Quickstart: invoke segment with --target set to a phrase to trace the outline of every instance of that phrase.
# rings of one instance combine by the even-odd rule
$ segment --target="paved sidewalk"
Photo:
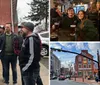
[[[76,82],[89,84],[90,85],[100,85],[100,83],[98,83],[94,80],[90,80],[84,79],[84,83],[82,78],[76,78]],[[75,81],[75,78],[70,79],[74,81]]]
[[[44,66],[41,62],[40,64],[41,66],[40,71],[41,69],[40,74],[44,85],[49,85],[49,71],[45,66],[45,64]],[[21,85],[21,79],[20,72],[19,65],[17,65],[17,69],[18,81],[18,85]],[[4,85],[2,78],[2,70],[1,61],[0,63],[0,85]],[[13,83],[12,78],[12,72],[10,68],[10,81],[9,85],[13,85],[13,84],[12,81]]]

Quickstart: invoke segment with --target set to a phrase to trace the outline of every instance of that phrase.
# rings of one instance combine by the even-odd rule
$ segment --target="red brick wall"
[[[81,57],[82,59],[82,63],[81,64],[84,69],[83,64],[84,66],[83,62],[83,58],[85,57],[78,55],[77,56],[75,60],[75,70],[78,72],[79,71],[78,66],[79,65],[78,61],[78,57]],[[93,59],[92,55],[89,54],[88,51],[84,51],[86,50],[82,51],[85,52],[87,57],[91,58],[92,59]],[[93,74],[94,70],[94,66],[93,68],[94,64],[92,60],[91,64],[92,66],[92,70],[91,70]],[[88,59],[86,59],[87,63],[88,66]]]
[[[4,24],[3,25],[6,23],[11,22],[11,0],[0,0],[0,24]]]
[[[0,0],[0,25],[5,25],[5,23],[12,23],[11,15],[13,18],[14,19],[14,18],[16,14],[15,15],[16,12],[17,0],[15,0],[12,2],[13,6],[12,4],[12,10],[14,14],[12,16],[11,14],[11,0]],[[17,25],[17,23],[15,27],[15,24],[15,20],[12,21],[14,21],[13,25],[14,23],[15,28],[14,26],[14,32],[16,32],[16,34],[18,30]]]

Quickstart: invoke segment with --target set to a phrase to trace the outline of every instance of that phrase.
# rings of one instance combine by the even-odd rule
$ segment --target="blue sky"
[[[85,43],[87,42],[77,42],[79,43],[74,42],[70,43],[70,42],[65,43],[67,42],[54,42],[56,43],[52,43],[51,42],[50,47],[58,48],[62,48],[63,50],[67,50],[79,53],[81,53],[81,50],[88,50],[89,53],[93,55],[95,60],[97,60],[97,49],[98,49],[100,53],[100,43],[91,42]],[[75,61],[75,56],[77,55],[69,53],[59,52],[58,53],[57,51],[53,53],[62,61],[60,62],[68,62],[69,61],[74,63]]]

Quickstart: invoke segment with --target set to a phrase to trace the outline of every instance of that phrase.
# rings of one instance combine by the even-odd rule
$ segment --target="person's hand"
[[[52,30],[55,30],[55,25],[52,25]]]

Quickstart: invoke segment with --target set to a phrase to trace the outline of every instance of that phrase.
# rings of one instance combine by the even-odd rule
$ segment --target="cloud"
[[[95,56],[97,54],[97,50],[99,50],[99,55],[100,53],[100,43],[88,43],[88,47]]]
[[[61,49],[61,46],[59,44],[55,43],[52,43],[51,42],[50,47],[54,48]]]
[[[71,50],[74,45],[70,43],[62,42],[60,42],[60,46],[61,45],[65,48],[70,50],[70,48]]]
[[[59,44],[63,46],[67,46],[69,44],[65,42],[59,42]]]
[[[85,49],[84,43],[76,43],[76,47],[75,45],[76,49],[76,50],[80,50]]]
[[[70,50],[74,48],[76,48],[76,50],[79,50],[86,49],[85,45],[83,45],[85,44],[80,42],[78,43],[67,43],[63,42],[65,43],[61,42],[60,44],[65,47],[65,48]]]
[[[69,60],[67,61],[61,62],[61,67],[70,68],[70,66],[74,68],[74,63],[71,62],[73,61]]]
[[[68,49],[72,49],[73,45],[68,45],[66,46]]]
[[[55,51],[54,54],[58,57],[61,62],[69,61],[70,59],[71,62],[75,62],[75,59],[76,55],[75,54],[67,53],[59,52]]]

